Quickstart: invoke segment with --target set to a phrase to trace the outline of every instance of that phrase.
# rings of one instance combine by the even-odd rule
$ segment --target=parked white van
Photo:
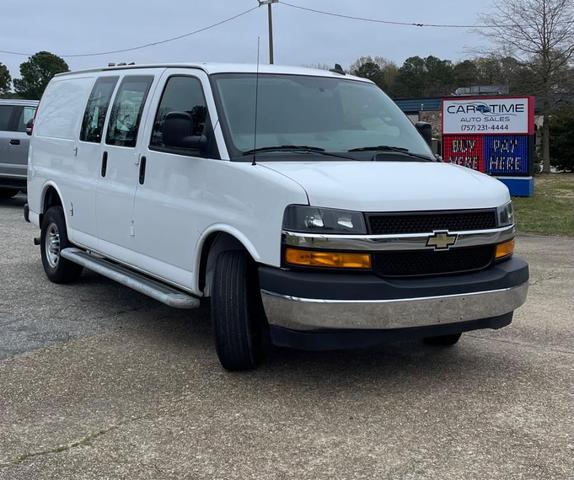
[[[76,281],[85,267],[177,308],[195,308],[203,298],[211,301],[217,353],[223,366],[231,370],[250,369],[262,360],[267,344],[306,349],[335,349],[368,346],[390,340],[422,338],[435,345],[454,345],[463,331],[507,326],[528,293],[528,264],[513,254],[515,230],[509,192],[502,183],[485,175],[436,160],[423,137],[394,103],[372,82],[333,71],[274,66],[198,64],[144,66],[122,66],[58,75],[51,81],[41,101],[32,134],[28,173],[29,219],[41,229],[41,255],[47,278],[56,283]]]

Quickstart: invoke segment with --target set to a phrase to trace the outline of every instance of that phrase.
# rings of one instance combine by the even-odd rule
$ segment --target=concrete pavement
[[[178,312],[96,275],[86,273],[77,285],[52,285],[44,278],[38,250],[31,242],[37,231],[22,220],[23,198],[0,202],[0,272],[0,479],[330,479],[574,479],[574,238],[520,236],[517,250],[530,262],[532,279],[528,304],[519,310],[512,325],[502,330],[466,333],[455,348],[441,350],[410,342],[364,351],[317,353],[275,350],[263,368],[247,374],[229,374],[220,368],[214,351],[208,309]]]

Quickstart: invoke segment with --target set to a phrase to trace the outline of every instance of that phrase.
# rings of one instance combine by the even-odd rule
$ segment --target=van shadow
[[[26,195],[20,193],[16,196],[12,198],[6,199],[0,198],[0,208],[17,209],[23,209],[27,199]]]

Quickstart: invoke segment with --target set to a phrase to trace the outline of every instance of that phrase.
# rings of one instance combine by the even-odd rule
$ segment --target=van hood
[[[368,212],[490,208],[499,206],[509,201],[510,197],[507,187],[496,179],[464,167],[438,162],[366,162],[314,161],[280,162],[270,162],[258,163],[297,182],[305,189],[312,206],[336,208]]]

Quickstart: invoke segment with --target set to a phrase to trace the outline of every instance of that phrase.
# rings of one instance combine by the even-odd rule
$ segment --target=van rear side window
[[[84,114],[80,136],[81,141],[97,143],[101,142],[104,124],[112,94],[117,83],[119,77],[104,77],[97,79],[90,95]]]
[[[93,77],[57,77],[51,81],[42,97],[42,105],[39,115],[35,118],[34,133],[36,137],[63,139],[73,141],[77,140],[86,102],[93,85]]]
[[[123,79],[115,98],[109,122],[106,139],[106,144],[127,147],[135,147],[141,118],[147,95],[154,79],[154,76],[128,76]]]

